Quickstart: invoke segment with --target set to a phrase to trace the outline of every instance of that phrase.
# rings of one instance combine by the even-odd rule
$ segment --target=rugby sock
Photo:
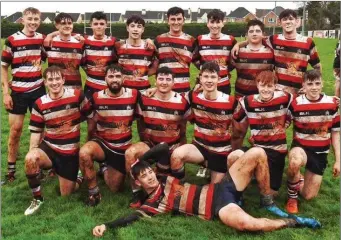
[[[261,206],[269,206],[273,204],[274,203],[273,200],[273,196],[271,195],[262,195],[261,194],[260,199]]]
[[[31,188],[33,196],[36,199],[43,201],[43,198],[41,194],[40,180],[39,176],[40,172],[33,174],[26,174],[28,181],[29,187]]]
[[[290,198],[297,199],[298,197],[298,193],[300,186],[301,180],[299,180],[299,181],[295,183],[290,183],[292,182],[287,181],[287,188],[288,198]]]
[[[84,178],[82,174],[81,171],[78,171],[76,182],[78,185],[79,186],[81,186],[82,182],[83,184]]]
[[[99,188],[100,187],[96,186],[93,188],[89,188],[89,189],[88,192],[89,190],[89,195],[95,195],[99,194]]]
[[[103,173],[107,170],[108,170],[107,164],[104,162],[100,163],[99,164],[99,171],[100,171],[103,176],[105,174]]]
[[[176,178],[181,180],[184,179],[185,175],[185,166],[183,165],[180,169],[174,170],[172,170],[172,176],[174,176]]]
[[[8,175],[10,176],[14,176],[16,171],[16,162],[8,162]]]

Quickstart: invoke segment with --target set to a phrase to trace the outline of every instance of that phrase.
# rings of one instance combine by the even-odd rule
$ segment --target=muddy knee
[[[39,162],[38,164],[39,158],[39,154],[35,151],[33,150],[28,153],[25,158],[25,170],[26,174],[33,174],[39,171]]]
[[[178,169],[179,169],[184,165],[183,160],[183,155],[181,151],[178,151],[178,149],[175,149],[171,155],[170,163],[171,167],[171,169],[175,170]]]
[[[227,165],[229,169],[234,163],[236,161],[245,153],[242,150],[238,149],[234,151],[229,154],[227,158]]]

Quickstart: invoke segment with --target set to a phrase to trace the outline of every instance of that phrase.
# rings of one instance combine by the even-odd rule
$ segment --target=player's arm
[[[311,66],[315,69],[320,71],[322,74],[322,67],[319,56],[317,50],[317,49],[313,40],[312,40],[310,48],[310,57],[309,62]]]
[[[239,53],[239,49],[246,46],[248,43],[248,41],[246,40],[244,41],[238,43],[238,41],[234,46],[231,51],[231,56],[235,59],[236,59]]]
[[[31,132],[30,141],[30,145],[29,150],[32,150],[33,148],[37,148],[39,145],[42,139],[43,135],[43,133],[41,132]]]
[[[104,233],[107,229],[115,229],[119,227],[124,227],[129,225],[135,222],[141,218],[142,216],[143,218],[143,214],[139,212],[136,212],[132,214],[125,217],[120,218],[115,220],[111,222],[108,222],[94,227],[92,232],[94,236],[98,237],[102,237]]]
[[[148,76],[150,76],[155,75],[159,65],[159,60],[155,57],[153,60],[153,61],[148,71]]]
[[[231,145],[233,150],[240,149],[238,148],[242,147],[243,141],[247,131],[249,124],[247,117],[247,115],[242,105],[244,98],[240,99],[240,100],[235,108],[233,115],[232,126],[232,134]]]
[[[333,168],[333,175],[334,177],[338,177],[340,174],[340,132],[338,131],[332,131],[331,134],[332,140],[332,144],[334,151],[335,158],[335,162]]]
[[[4,105],[7,110],[12,110],[13,108],[13,103],[11,95],[10,97],[9,89],[8,72],[9,67],[4,65],[2,65],[1,68],[1,79],[2,87],[3,101]]]
[[[54,32],[47,34],[44,40],[44,47],[48,47],[51,46],[52,40],[53,38],[59,35],[59,31],[54,31]]]
[[[188,120],[185,119],[181,120],[180,125],[180,144],[182,145],[187,143],[186,134],[186,127],[187,121]]]

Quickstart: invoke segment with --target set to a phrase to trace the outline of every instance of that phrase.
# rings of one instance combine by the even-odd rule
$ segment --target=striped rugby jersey
[[[44,132],[43,141],[45,141],[52,149],[61,154],[68,155],[73,155],[78,153],[80,146],[80,124],[83,119],[91,114],[87,100],[79,89],[71,89],[65,88],[62,97],[56,100],[51,99],[48,94],[45,95],[36,100],[32,110],[29,128],[32,133],[40,133]]]
[[[253,140],[254,146],[272,149],[282,153],[287,153],[286,130],[286,125],[290,125],[290,116],[288,110],[289,106],[292,101],[293,96],[287,92],[279,91],[275,91],[273,98],[269,101],[265,102],[261,102],[259,94],[251,95],[241,98],[233,116],[237,122],[248,120],[251,132],[251,139]]]
[[[170,146],[170,150],[173,151],[176,147],[180,146],[180,128],[181,122],[183,122],[189,112],[189,104],[185,97],[178,93],[173,92],[173,96],[168,100],[164,100],[158,99],[155,95],[150,98],[143,95],[141,97],[139,100],[137,110],[137,114],[141,116],[145,126],[144,136],[155,145],[162,142],[166,142]]]
[[[233,36],[224,34],[221,34],[220,38],[216,39],[212,39],[209,33],[205,35],[198,35],[196,42],[196,49],[199,51],[194,54],[194,58],[200,60],[201,67],[205,63],[211,61],[215,61],[219,65],[220,69],[219,75],[221,79],[220,79],[218,83],[218,87],[221,86],[226,86],[230,85],[230,81],[231,75],[229,71],[230,58],[230,52],[233,47],[237,42]]]
[[[19,31],[6,38],[2,53],[1,61],[1,65],[6,66],[11,66],[12,80],[8,83],[12,91],[21,93],[34,91],[43,85],[42,72],[42,61],[45,61],[46,57],[43,50],[43,43],[45,36],[39,33],[35,33],[33,37],[26,36],[23,32]]]
[[[65,41],[61,40],[59,35],[52,39],[50,46],[44,46],[47,53],[48,62],[48,66],[56,65],[63,69],[63,73],[65,78],[65,82],[64,86],[70,88],[76,88],[81,89],[82,85],[81,76],[79,66],[80,68],[83,52],[83,43],[77,40],[72,36],[69,41]]]
[[[156,47],[158,54],[159,63],[159,67],[166,66],[173,70],[174,76],[174,85],[173,90],[177,92],[185,92],[190,90],[190,65],[192,61],[195,44],[195,38],[183,32],[180,36],[173,36],[169,33],[165,33],[156,37],[154,43]]]
[[[246,96],[258,93],[257,85],[255,79],[260,72],[268,70],[272,71],[274,67],[274,56],[273,51],[271,48],[263,46],[257,51],[252,50],[248,45],[240,49],[236,60],[231,59],[231,63],[235,68],[237,72],[237,77],[235,85],[235,95],[238,99],[243,96]]]
[[[113,97],[108,95],[105,89],[95,93],[90,101],[94,119],[96,122],[96,128],[95,137],[99,138],[108,148],[115,151],[123,152],[132,144],[132,124],[134,119],[137,102],[140,93],[135,89],[123,88],[123,94],[118,97]]]
[[[295,98],[290,105],[289,110],[293,120],[294,130],[293,143],[308,148],[310,148],[317,153],[328,153],[331,142],[331,131],[340,131],[340,121],[339,106],[337,97],[322,94],[319,100],[315,101],[308,100],[305,95],[301,95]]]
[[[182,213],[188,215],[195,215],[205,220],[211,220],[214,216],[214,197],[217,184],[209,184],[201,186],[187,183],[183,183],[178,179],[171,176],[165,177],[164,175],[161,179],[161,183],[158,188],[151,193],[142,205],[142,206],[136,210],[144,216],[153,216],[158,214],[171,212],[176,213]]]
[[[287,91],[291,93],[297,93],[300,88],[302,88],[303,76],[307,69],[308,63],[313,67],[318,65],[320,61],[315,44],[312,38],[304,36],[297,34],[296,39],[287,39],[281,34],[271,35],[266,41],[266,44],[274,50],[275,64],[275,69],[278,79],[277,89]]]
[[[194,123],[194,137],[193,141],[203,147],[212,152],[223,155],[227,155],[232,151],[231,142],[233,112],[239,102],[232,96],[218,91],[218,98],[215,100],[207,100],[205,97],[203,92],[196,92],[190,91],[187,95],[191,108],[191,113],[188,119],[189,120]]]
[[[105,81],[105,73],[107,66],[111,64],[116,57],[115,50],[115,42],[119,40],[113,37],[104,36],[104,38],[100,40],[96,40],[94,36],[89,36],[85,38],[84,49],[82,61],[82,65],[83,65],[87,76],[85,84],[92,88],[99,90],[97,91],[107,88],[107,85]]]
[[[122,66],[123,70],[122,72],[124,81],[123,84],[126,87],[139,90],[143,90],[147,89],[151,86],[148,77],[148,71],[152,64],[156,53],[154,49],[145,49],[145,40],[142,40],[140,46],[132,46],[126,41],[120,41],[115,44],[118,60],[118,64]]]

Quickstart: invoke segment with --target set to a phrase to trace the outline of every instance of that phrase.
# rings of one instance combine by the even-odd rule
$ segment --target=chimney
[[[191,15],[191,8],[188,8],[188,14]]]
[[[146,10],[144,9],[142,9],[142,15],[146,15]]]
[[[198,8],[198,14],[200,14],[200,8]]]

